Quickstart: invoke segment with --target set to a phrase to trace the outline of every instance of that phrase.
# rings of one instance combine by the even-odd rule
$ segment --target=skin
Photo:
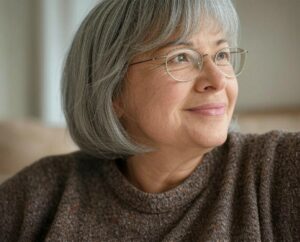
[[[204,154],[221,145],[226,141],[229,126],[236,102],[238,91],[237,78],[227,78],[218,68],[209,56],[213,56],[220,49],[228,47],[228,43],[224,41],[224,35],[219,31],[208,30],[197,33],[188,41],[198,53],[210,55],[205,57],[202,69],[195,80],[188,82],[177,82],[166,72],[163,59],[152,61],[130,66],[123,94],[114,104],[116,111],[126,130],[136,142],[154,147],[156,151],[130,157],[127,161],[123,173],[131,183],[144,192],[155,193],[160,193],[175,187],[188,177],[201,162]],[[211,103],[222,103],[226,105],[224,115],[202,115],[189,111],[190,108]],[[136,57],[133,62],[139,61],[156,56],[164,55],[171,49],[185,46],[184,44],[179,46],[169,46],[154,52],[150,52]]]

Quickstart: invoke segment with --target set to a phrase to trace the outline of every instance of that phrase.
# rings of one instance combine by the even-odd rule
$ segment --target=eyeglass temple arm
[[[131,65],[129,66],[134,65],[146,62],[156,60],[161,58],[165,58],[167,56],[161,56],[157,57],[153,57],[153,58],[140,61],[129,64]]]
[[[132,63],[129,65],[134,65],[146,62],[150,61],[156,58],[152,58],[150,59],[145,60]]]

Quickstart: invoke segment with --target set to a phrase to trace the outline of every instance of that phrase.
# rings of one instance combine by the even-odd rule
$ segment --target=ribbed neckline
[[[103,169],[106,179],[105,179],[110,188],[121,201],[124,202],[131,207],[141,212],[148,213],[159,213],[173,211],[178,208],[186,206],[205,190],[207,186],[214,169],[213,161],[216,160],[215,155],[217,148],[205,155],[201,163],[196,168],[189,177],[176,187],[163,193],[147,193],[140,190],[130,183],[121,172],[118,167],[115,161],[107,161],[103,167]]]

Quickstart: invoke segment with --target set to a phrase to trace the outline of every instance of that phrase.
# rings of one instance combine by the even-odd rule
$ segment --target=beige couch
[[[237,125],[241,132],[246,133],[263,133],[268,131],[277,129],[285,131],[294,132],[300,131],[300,107],[299,110],[284,110],[260,112],[249,112],[239,113],[236,117],[236,121]]]
[[[17,172],[24,167],[41,158],[48,155],[59,154],[70,152],[76,150],[77,148],[71,140],[68,133],[65,128],[59,127],[53,127],[45,125],[37,121],[27,120],[25,121],[20,121],[0,122],[0,183]],[[300,112],[295,111],[291,112],[247,113],[241,113],[235,116],[235,126],[242,132],[248,133],[249,132],[263,133],[269,130],[278,129],[289,131],[300,131]]]
[[[0,183],[20,170],[24,167],[45,156],[70,152],[77,149],[76,145],[72,141],[68,133],[65,128],[49,126],[33,120],[20,120],[18,121],[12,121],[0,122]]]

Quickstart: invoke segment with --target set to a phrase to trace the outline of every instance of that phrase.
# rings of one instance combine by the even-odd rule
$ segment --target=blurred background
[[[76,149],[65,128],[64,120],[60,106],[60,79],[64,58],[76,30],[84,17],[99,0],[0,0],[0,174],[0,182],[31,162],[43,156],[68,152]],[[289,131],[300,131],[300,46],[300,0],[233,0],[239,14],[241,22],[241,28],[240,47],[249,50],[248,60],[244,72],[239,78],[240,92],[235,117],[235,126],[242,132],[251,132],[262,133],[272,129],[279,129]]]

